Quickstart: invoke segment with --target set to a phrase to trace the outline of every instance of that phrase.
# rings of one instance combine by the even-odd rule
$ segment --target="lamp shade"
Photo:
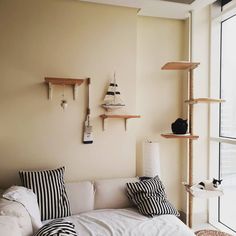
[[[157,174],[160,178],[161,174],[160,167],[160,158],[159,143],[151,142],[144,142],[143,145],[143,160],[142,158],[143,164],[143,176],[151,177],[155,177]]]

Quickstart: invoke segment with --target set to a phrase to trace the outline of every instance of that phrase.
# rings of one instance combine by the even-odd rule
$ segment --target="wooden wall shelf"
[[[103,114],[99,116],[102,118],[103,124],[103,130],[105,130],[105,120],[108,119],[124,119],[125,123],[125,130],[127,130],[127,121],[128,119],[137,118],[141,118],[141,116],[139,115],[113,115]]]
[[[185,103],[193,104],[202,103],[221,103],[226,101],[222,99],[203,98],[195,98],[197,99],[187,100],[186,99]]]
[[[76,100],[77,96],[77,88],[82,84],[84,80],[82,79],[65,78],[46,77],[45,78],[45,82],[48,83],[48,97],[51,101],[53,93],[53,85],[63,85],[61,86],[68,85],[72,85],[74,88],[74,100]]]
[[[197,68],[200,63],[196,62],[179,61],[177,62],[169,62],[164,65],[161,69],[164,70],[191,70]]]
[[[168,134],[161,134],[162,137],[170,139],[190,139],[195,140],[199,138],[199,136],[195,135],[186,134],[182,135],[179,135],[171,133],[166,133]]]

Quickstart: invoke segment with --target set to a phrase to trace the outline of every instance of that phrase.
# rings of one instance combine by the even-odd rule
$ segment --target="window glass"
[[[219,221],[227,227],[231,229],[236,232],[236,206],[235,202],[236,196],[236,145],[229,144],[225,143],[221,143],[220,146],[220,176],[222,180],[223,178],[222,185],[224,189],[224,195],[219,198]]]
[[[234,16],[222,22],[222,34],[221,57],[221,97],[227,101],[221,104],[221,108],[220,131],[220,136],[234,138],[236,138],[236,16]]]

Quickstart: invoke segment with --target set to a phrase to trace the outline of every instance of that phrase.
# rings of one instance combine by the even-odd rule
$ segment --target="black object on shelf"
[[[187,120],[183,120],[182,118],[178,118],[175,122],[171,124],[171,128],[173,133],[176,134],[186,134],[188,127],[188,125]]]

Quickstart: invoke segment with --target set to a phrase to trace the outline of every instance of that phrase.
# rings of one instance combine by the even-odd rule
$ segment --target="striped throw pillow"
[[[174,215],[179,216],[178,212],[175,208],[167,199],[167,197],[165,191],[164,186],[158,176],[155,177],[147,180],[146,180],[139,182],[129,183],[125,184],[127,185],[127,194],[129,199],[137,206],[140,213],[144,215],[152,217],[155,215],[159,215],[170,214]]]
[[[73,236],[77,236],[75,229],[75,225],[69,221],[67,221],[63,219],[56,219],[58,220],[54,220],[46,224],[38,230],[38,232],[33,236],[64,236],[68,235]]]
[[[64,217],[71,215],[70,207],[68,198],[66,193],[64,179],[64,174],[65,168],[63,167],[54,170],[32,171],[20,171],[19,173],[22,184],[25,187],[33,190],[37,197],[41,215],[41,219],[42,221],[46,220],[59,218]]]

